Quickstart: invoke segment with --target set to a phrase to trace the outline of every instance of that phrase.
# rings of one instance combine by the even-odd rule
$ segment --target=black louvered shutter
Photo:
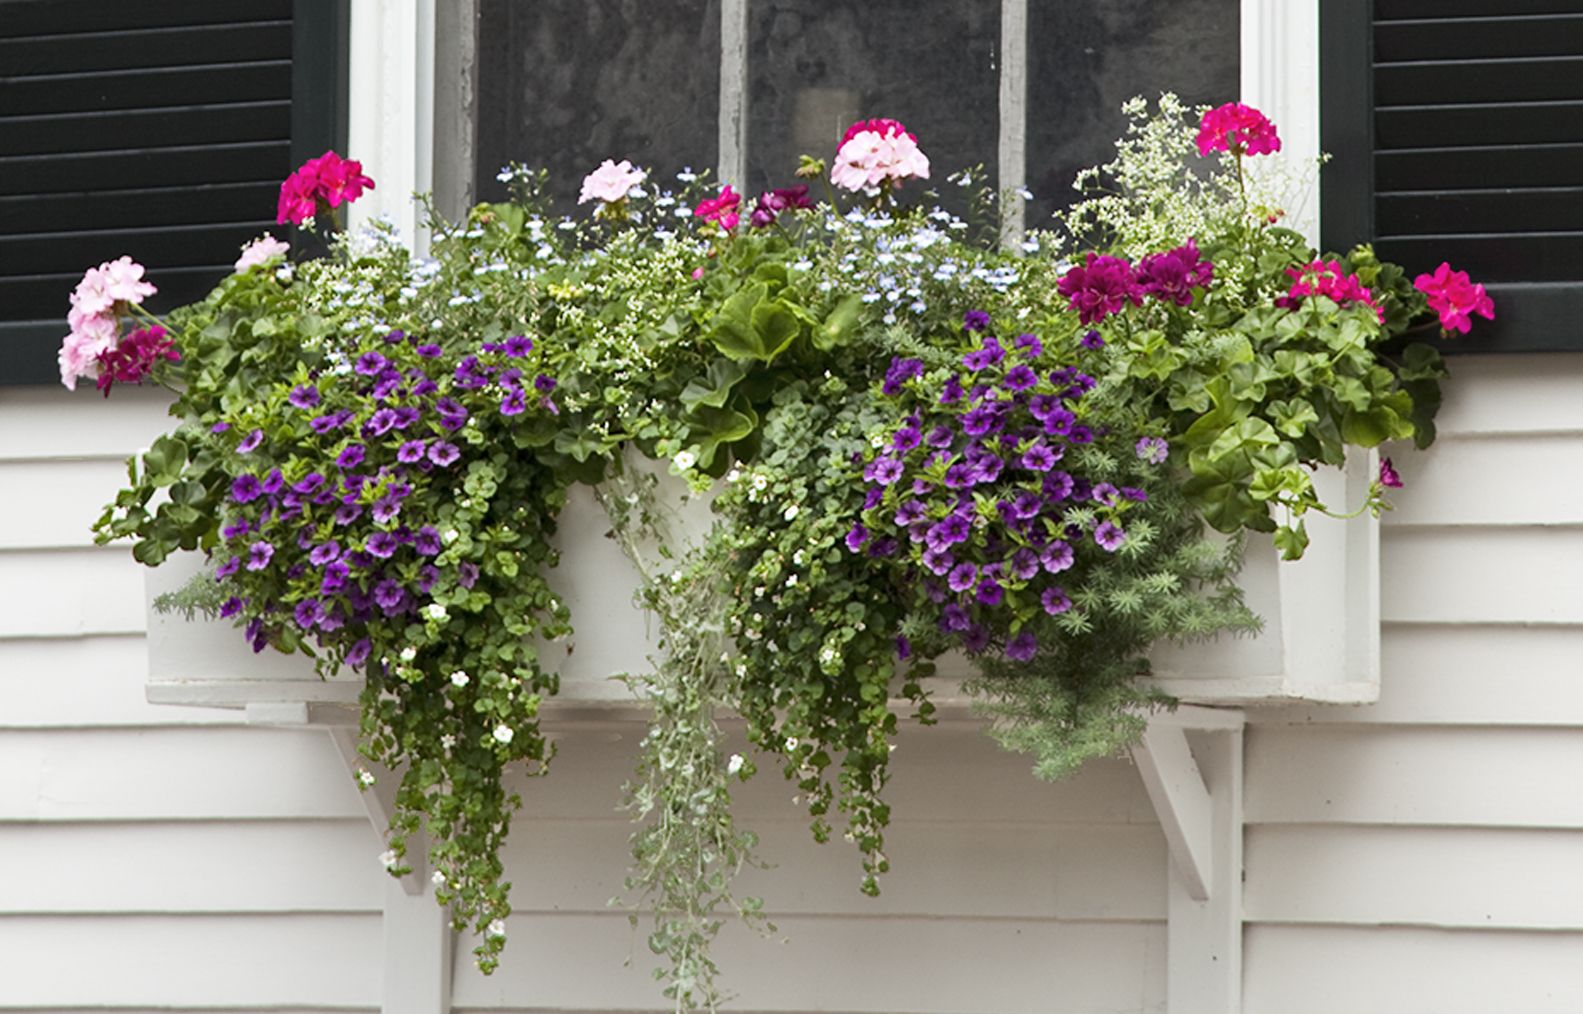
[[[1322,146],[1333,155],[1322,190],[1324,246],[1337,250],[1371,236],[1380,254],[1416,272],[1431,270],[1443,260],[1487,284],[1496,302],[1497,321],[1476,320],[1472,334],[1447,345],[1453,351],[1583,350],[1583,167],[1583,0],[1322,0],[1321,11]]]
[[[0,0],[0,383],[46,383],[59,378],[55,360],[71,290],[85,268],[127,253],[145,265],[160,292],[150,305],[159,310],[200,298],[229,271],[241,245],[274,224],[279,183],[301,160],[343,143],[346,0],[172,0],[135,4],[105,0]]]

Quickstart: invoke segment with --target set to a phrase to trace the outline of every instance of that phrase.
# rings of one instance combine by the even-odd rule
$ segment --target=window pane
[[[687,166],[712,169],[717,160],[720,15],[719,0],[587,0],[558,4],[519,0],[482,0],[478,41],[478,124],[477,193],[482,200],[499,200],[506,192],[494,178],[502,165],[512,161],[549,169],[556,200],[569,208],[575,201],[583,176],[605,159],[628,159],[668,176]]]
[[[1111,160],[1114,141],[1126,128],[1120,105],[1137,94],[1153,101],[1161,91],[1173,91],[1189,104],[1218,104],[1236,100],[1239,92],[1239,0],[1029,0],[1029,90],[1027,106],[1028,186],[1035,193],[1027,221],[1041,227],[1053,210],[1073,202],[1072,180],[1079,169]]]
[[[750,6],[748,191],[790,184],[801,153],[830,160],[845,129],[857,118],[885,117],[900,120],[913,132],[931,163],[931,184],[945,190],[944,176],[980,162],[993,169],[997,151],[998,101],[999,0],[754,0]]]

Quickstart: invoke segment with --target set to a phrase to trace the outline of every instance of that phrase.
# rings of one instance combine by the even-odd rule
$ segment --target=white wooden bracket
[[[449,1014],[455,945],[447,908],[437,904],[427,870],[427,842],[419,834],[410,839],[406,860],[412,870],[400,878],[391,878],[386,887],[383,910],[383,989],[382,1014]],[[399,776],[371,763],[358,752],[356,730],[337,726],[327,731],[351,777],[366,769],[375,779],[359,793],[376,832],[383,838],[389,826]]]
[[[1168,888],[1167,1007],[1170,1014],[1240,1014],[1242,990],[1243,712],[1181,705],[1175,712],[1152,716],[1140,743],[1131,751],[1167,841],[1169,853]]]

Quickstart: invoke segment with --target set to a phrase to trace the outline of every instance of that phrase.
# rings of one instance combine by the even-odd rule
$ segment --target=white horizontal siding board
[[[990,821],[1040,826],[1056,823],[1158,823],[1135,768],[1127,761],[1103,760],[1088,763],[1078,774],[1054,783],[1033,779],[1029,758],[1004,752],[975,723],[947,723],[925,728],[903,720],[897,750],[891,755],[892,779],[885,792],[895,820]],[[630,776],[643,726],[634,724],[612,728],[570,728],[557,733],[557,755],[549,778],[511,778],[511,784],[524,798],[524,813],[534,820],[608,818],[618,813],[621,786]],[[807,807],[794,802],[795,788],[767,769],[746,790],[734,790],[737,814],[749,825],[761,819],[803,819]],[[746,750],[739,741],[732,749]]]
[[[714,953],[736,995],[731,1009],[760,1012],[848,1011],[904,1014],[1161,1014],[1164,1010],[1164,924],[1085,924],[1000,920],[787,917],[777,919],[778,933],[759,937],[733,923],[721,934]],[[508,920],[510,942],[500,968],[490,977],[480,976],[466,959],[472,943],[460,940],[453,1003],[457,1009],[524,1008],[555,1011],[654,1010],[663,1006],[649,972],[656,962],[640,932],[635,934],[623,915],[515,916]]]
[[[1382,641],[1382,677],[1379,703],[1361,706],[1313,706],[1249,708],[1246,716],[1249,724],[1320,723],[1456,724],[1474,726],[1538,725],[1583,727],[1583,627],[1528,627],[1484,625],[1387,624]]]
[[[1244,1014],[1550,1014],[1576,1014],[1583,991],[1583,934],[1458,931],[1407,928],[1366,930],[1340,927],[1276,926],[1253,924],[1246,931]]]
[[[188,727],[135,730],[11,731],[0,737],[0,821],[109,821],[171,819],[193,820],[363,816],[365,811],[351,778],[324,732]]]
[[[1445,528],[1392,530],[1382,540],[1382,619],[1392,622],[1428,622],[1450,624],[1491,622],[1525,624],[1544,623],[1583,624],[1583,567],[1570,565],[1572,561],[1583,561],[1583,530],[1547,530],[1539,528],[1463,530]]]
[[[380,918],[376,915],[254,915],[231,916],[0,916],[0,1009],[112,1008],[141,1007],[211,1010],[236,1007],[252,1009],[379,1006]]]
[[[0,462],[0,542],[0,549],[82,548],[94,546],[93,525],[125,480],[125,466],[114,460],[73,460]],[[123,544],[123,551],[129,551],[129,544]]]
[[[1435,423],[1441,435],[1546,433],[1583,432],[1583,355],[1571,353],[1552,355],[1486,355],[1458,358],[1450,363],[1451,378],[1444,383],[1444,403]]]
[[[239,724],[242,720],[237,710],[160,707],[146,701],[144,684],[147,662],[144,637],[140,633],[63,639],[35,638],[0,640],[0,728],[58,728],[200,724]]]
[[[756,853],[770,868],[745,871],[737,883],[740,893],[762,897],[771,914],[948,917],[982,916],[1131,921],[1165,919],[1165,847],[1159,829],[1147,825],[1057,826],[1031,831],[1024,825],[896,821],[887,829],[885,850],[892,868],[880,881],[881,894],[873,899],[856,890],[859,856],[839,839],[823,846],[813,842],[803,821],[784,820],[752,824],[761,841]],[[514,883],[512,901],[515,912],[606,912],[610,899],[620,894],[630,860],[628,838],[634,827],[627,820],[547,822],[525,815],[517,821],[505,851],[507,878]]]
[[[1247,823],[1359,823],[1583,829],[1583,791],[1578,791],[1577,772],[1583,771],[1583,730],[1532,728],[1491,728],[1380,726],[1254,726],[1248,728],[1245,802]]]
[[[1393,463],[1404,480],[1404,487],[1389,494],[1395,508],[1381,516],[1386,529],[1428,525],[1443,526],[1583,525],[1583,433],[1572,434],[1506,435],[1483,437],[1443,437],[1421,453],[1408,448],[1393,449]]]
[[[1252,922],[1325,923],[1583,931],[1583,831],[1290,825],[1250,827],[1246,837],[1245,917]]]
[[[159,435],[176,425],[167,410],[172,396],[157,388],[117,388],[108,400],[87,389],[72,393],[60,388],[28,387],[24,388],[0,388],[0,461],[64,458],[99,458],[122,459],[150,444]]]
[[[28,871],[26,876],[13,876],[0,896],[0,915],[84,913],[379,912],[387,876],[377,858],[384,846],[367,819],[293,821],[113,823],[86,828],[77,824],[42,823],[13,825],[4,829],[4,854],[11,869]]]
[[[0,551],[0,639],[22,637],[68,637],[101,634],[140,633],[146,628],[142,568],[123,546],[69,550],[22,550]]]

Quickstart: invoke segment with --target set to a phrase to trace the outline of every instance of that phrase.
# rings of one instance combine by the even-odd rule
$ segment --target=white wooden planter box
[[[1155,683],[1188,703],[1234,705],[1298,700],[1358,703],[1378,698],[1379,662],[1378,522],[1370,517],[1343,522],[1312,516],[1308,525],[1313,542],[1302,562],[1282,563],[1265,537],[1251,538],[1242,580],[1250,606],[1264,618],[1264,630],[1257,637],[1224,637],[1198,644],[1161,646],[1153,655]],[[195,553],[147,572],[149,679],[146,696],[154,703],[245,708],[260,721],[349,722],[361,684],[354,675],[321,680],[305,657],[251,652],[229,621],[187,620],[152,610],[153,596],[181,587],[203,564]],[[546,647],[545,664],[561,673],[561,700],[571,703],[630,703],[633,697],[609,674],[643,669],[657,637],[648,618],[631,603],[637,576],[607,533],[607,519],[586,489],[574,490],[556,536],[563,562],[551,580],[570,608],[577,635],[561,654],[557,644]],[[1319,475],[1320,495],[1331,504],[1359,504],[1377,468],[1374,454],[1357,454],[1346,470]],[[696,500],[686,516],[694,535],[707,524]],[[680,484],[670,479],[661,490],[679,500]],[[941,668],[944,676],[964,675],[948,663]]]

